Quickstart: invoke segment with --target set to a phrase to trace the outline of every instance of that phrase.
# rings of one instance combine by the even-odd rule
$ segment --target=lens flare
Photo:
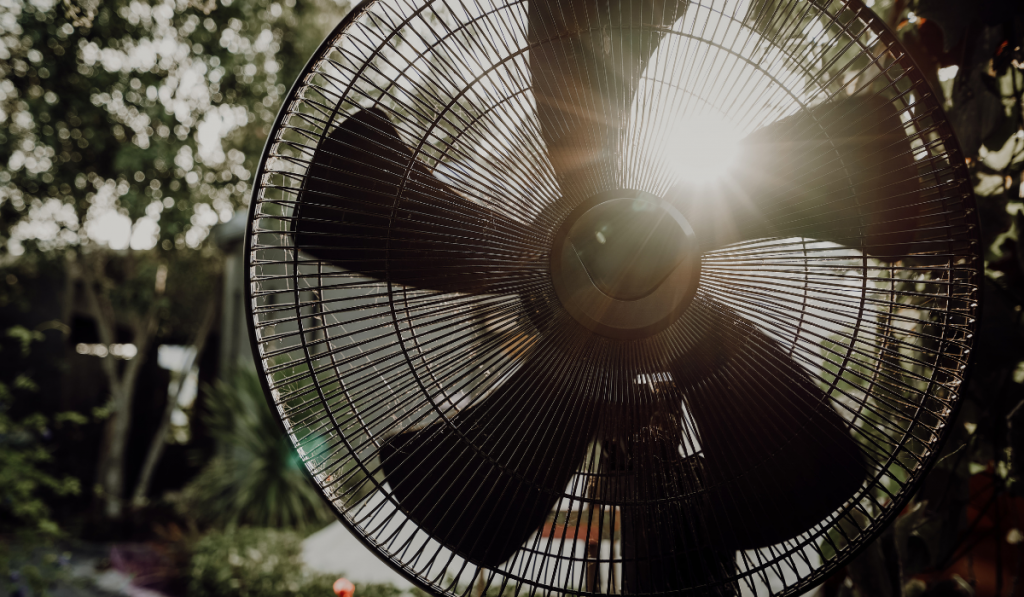
[[[673,139],[669,147],[670,157],[673,170],[680,179],[695,182],[709,182],[723,177],[735,165],[739,150],[740,134],[723,118],[713,113],[706,113],[683,118],[677,124],[672,135]]]

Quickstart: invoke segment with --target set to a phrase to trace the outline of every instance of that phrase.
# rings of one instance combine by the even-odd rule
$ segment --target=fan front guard
[[[352,533],[421,588],[458,595],[485,586],[512,592],[601,593],[798,594],[820,582],[869,542],[903,508],[942,444],[945,426],[955,415],[975,326],[980,261],[970,180],[940,104],[892,33],[861,2],[636,2],[598,1],[556,5],[365,2],[351,12],[314,55],[281,111],[256,176],[247,243],[250,333],[266,393],[313,479]],[[620,335],[586,323],[595,312],[561,291],[551,254],[568,238],[600,292],[677,283],[686,262],[700,283],[655,326]],[[592,229],[568,231],[582,207],[624,197],[649,197],[693,229],[686,244],[632,243],[626,265],[600,269],[606,255],[624,252],[624,211],[586,221]],[[717,134],[736,138],[732,160],[716,177],[682,170],[705,122],[727,123]]]

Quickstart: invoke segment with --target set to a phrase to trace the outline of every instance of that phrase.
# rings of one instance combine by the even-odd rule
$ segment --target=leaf
[[[17,389],[29,392],[36,392],[39,390],[39,386],[32,379],[28,374],[22,373],[17,376],[12,385]]]
[[[953,106],[949,111],[949,118],[966,157],[976,157],[983,142],[991,135],[1006,126],[1005,121],[1009,118],[1003,105],[998,83],[989,73],[990,62],[1005,40],[1002,25],[982,27],[969,46],[969,54],[965,56],[955,81],[951,98]]]
[[[267,405],[259,379],[254,371],[240,369],[226,381],[221,381],[206,389],[206,415],[203,420],[216,445],[216,455],[185,489],[184,498],[187,514],[202,522],[231,527],[248,524],[271,527],[302,528],[314,523],[325,522],[333,518],[317,491],[306,478],[303,463],[290,442],[281,432],[275,417]],[[323,440],[308,438],[304,443],[313,447]]]
[[[993,150],[987,148],[981,151],[979,155],[982,163],[993,171],[1000,172],[1006,168],[1011,164],[1011,160],[1016,157],[1019,159],[1019,153],[1024,145],[1024,140],[1014,135],[1001,147]],[[991,180],[987,181],[990,186],[986,189],[988,194],[1001,191],[1003,186],[1002,176],[984,175],[989,179],[999,178],[999,181]]]
[[[995,131],[1007,126],[1006,122],[1009,118],[1006,114],[1001,98],[993,93],[983,80],[988,76],[979,72],[969,73],[966,83],[954,85],[953,98],[953,107],[949,112],[949,118],[965,156],[976,157],[984,141]]]
[[[30,352],[30,347],[32,343],[42,341],[45,337],[41,332],[29,329],[20,325],[15,325],[7,329],[6,335],[20,342],[23,356],[28,356]]]
[[[64,411],[57,413],[54,417],[54,421],[57,423],[69,423],[75,425],[83,425],[88,423],[88,418],[81,413],[74,411]]]

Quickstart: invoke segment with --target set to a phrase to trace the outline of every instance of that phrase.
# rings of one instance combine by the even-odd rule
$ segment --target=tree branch
[[[103,259],[96,257],[100,263],[88,264],[83,267],[76,268],[76,277],[82,282],[87,308],[95,321],[100,342],[108,347],[115,342],[116,334],[116,322],[112,321],[113,315],[113,309],[109,305],[109,298],[104,295],[102,299],[95,286],[100,283],[100,272],[103,267]],[[113,391],[113,385],[119,385],[120,381],[117,371],[116,363],[113,358],[103,358],[101,366]]]
[[[137,509],[145,505],[152,475],[166,445],[166,438],[174,409],[178,405],[185,378],[202,356],[204,348],[215,318],[217,303],[217,296],[211,296],[206,308],[204,317],[194,335],[191,344],[194,348],[194,352],[180,372],[176,372],[176,377],[172,382],[173,391],[168,393],[167,401],[159,424],[151,440],[139,479],[133,492],[132,501],[132,507]]]
[[[126,362],[119,372],[118,364],[112,354],[107,354],[100,362],[108,381],[111,399],[110,416],[105,427],[98,465],[98,476],[104,515],[109,519],[119,519],[123,513],[125,455],[131,424],[135,384],[150,345],[158,329],[160,304],[159,297],[163,290],[158,280],[157,292],[141,318],[129,316],[132,321],[133,342],[137,350],[135,355]],[[116,341],[117,316],[110,297],[110,290],[115,286],[105,275],[105,257],[94,253],[92,262],[79,269],[88,308],[95,319],[101,342],[110,350]]]

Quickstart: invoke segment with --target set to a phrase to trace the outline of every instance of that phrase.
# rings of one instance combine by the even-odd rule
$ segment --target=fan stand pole
[[[589,513],[586,534],[585,560],[586,564],[586,583],[588,592],[597,593],[600,589],[600,534],[595,542],[592,538],[595,520],[600,521],[601,509],[597,504],[600,498],[601,486],[600,477],[593,476],[589,484],[589,493],[592,500]]]
[[[486,589],[486,582],[485,569],[479,567],[472,593],[472,597],[482,597]]]
[[[612,507],[609,513],[612,525],[609,531],[609,549],[608,594],[619,594],[617,586],[618,578],[616,573],[615,564],[619,557],[619,552],[615,535],[617,529],[615,524],[619,510],[615,507]]]

